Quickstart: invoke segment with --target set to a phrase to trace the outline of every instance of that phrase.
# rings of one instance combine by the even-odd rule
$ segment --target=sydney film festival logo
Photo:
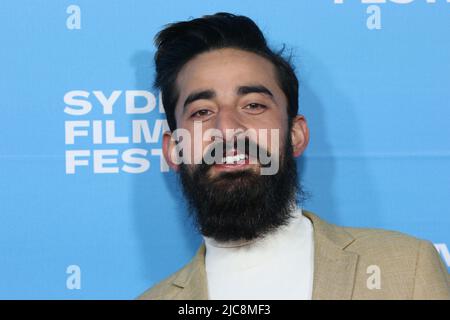
[[[92,173],[108,173],[112,174],[122,172],[138,174],[148,171],[153,162],[159,163],[160,171],[166,173],[169,169],[159,146],[163,132],[169,130],[167,120],[163,119],[149,120],[151,113],[164,113],[160,97],[159,107],[157,107],[156,97],[151,92],[143,90],[114,90],[111,94],[100,91],[73,90],[65,93],[64,98],[66,119],[64,124],[65,132],[65,162],[66,174],[75,174],[87,169]],[[129,121],[123,121],[123,117],[128,117]]]

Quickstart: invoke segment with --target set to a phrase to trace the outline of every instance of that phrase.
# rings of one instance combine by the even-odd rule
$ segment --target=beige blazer
[[[314,232],[314,260],[313,299],[450,299],[450,277],[437,251],[431,242],[415,238],[398,232],[375,229],[340,227],[326,222],[311,212],[303,210],[303,214],[312,221]],[[207,279],[205,268],[205,246],[203,242],[196,254],[190,262],[177,272],[168,277],[139,296],[138,299],[169,299],[204,300],[208,299]]]

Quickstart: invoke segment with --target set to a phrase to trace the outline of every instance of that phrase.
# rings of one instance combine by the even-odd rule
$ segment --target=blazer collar
[[[314,232],[314,262],[313,289],[312,300],[321,300],[350,299],[352,298],[358,254],[345,250],[355,239],[342,228],[328,223],[321,219],[316,215],[306,210],[302,210],[304,215],[312,221]],[[177,274],[173,281],[173,285],[181,289],[174,298],[179,299],[208,300],[207,279],[205,265],[205,256],[206,248],[203,241],[193,259],[182,269]]]
[[[312,221],[314,230],[314,260],[313,291],[312,300],[337,300],[341,299],[348,300],[352,298],[358,257],[356,253],[345,250],[355,239],[342,228],[326,222],[311,212],[303,211],[303,214]]]

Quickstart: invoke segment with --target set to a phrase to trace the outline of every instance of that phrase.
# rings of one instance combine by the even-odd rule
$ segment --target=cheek
[[[190,146],[190,156],[186,158],[188,158],[190,162],[189,164],[193,164],[195,165],[203,163],[201,162],[203,161],[207,161],[207,163],[211,161],[211,155],[207,155],[211,153],[212,142],[205,137],[202,138],[200,135],[198,137],[193,135],[192,138]]]
[[[208,147],[208,143],[203,141],[201,140],[203,139],[198,139],[198,141],[192,136],[191,142],[189,146],[189,150],[186,151],[186,155],[184,159],[189,162],[186,164],[192,165],[201,164],[205,152],[207,151]]]
[[[277,122],[275,125],[273,122],[271,126],[268,125],[255,130],[258,132],[258,142],[261,147],[263,147],[272,153],[276,151],[280,151],[283,150],[286,141],[287,135],[287,130],[285,127],[281,126]]]
[[[277,128],[273,128],[275,129],[268,130],[267,137],[260,136],[261,140],[260,145],[265,148],[272,157],[279,157],[284,146],[284,140],[285,136],[284,131]]]

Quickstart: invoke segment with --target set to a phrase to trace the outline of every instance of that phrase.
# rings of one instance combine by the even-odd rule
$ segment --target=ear
[[[291,138],[293,150],[294,157],[299,157],[303,153],[307,146],[309,142],[309,129],[305,117],[302,115],[297,115],[292,121],[292,126],[290,134],[291,134]]]
[[[176,143],[174,139],[172,139],[172,132],[170,131],[165,131],[163,134],[163,154],[165,159],[167,163],[174,171],[178,171],[179,169],[179,165],[172,161],[172,156],[176,146]]]

